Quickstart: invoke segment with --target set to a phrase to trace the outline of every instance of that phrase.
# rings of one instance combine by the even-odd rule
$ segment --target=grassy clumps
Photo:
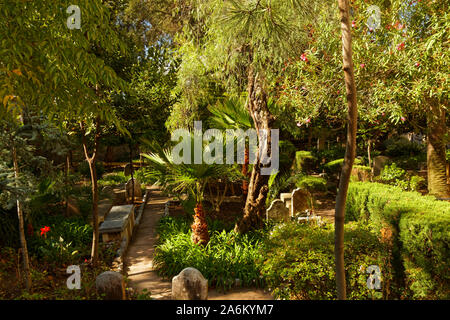
[[[217,223],[209,224],[210,236],[210,241],[206,247],[194,244],[191,239],[190,221],[182,218],[163,217],[160,221],[158,229],[160,240],[155,252],[154,263],[160,275],[167,277],[173,277],[186,267],[193,267],[199,270],[208,281],[210,286],[214,286],[223,290],[231,288],[235,283],[236,279],[240,279],[242,286],[258,285],[262,284],[259,269],[256,262],[261,256],[260,248],[263,237],[262,233],[258,232],[243,235],[239,235],[232,231],[226,231]]]

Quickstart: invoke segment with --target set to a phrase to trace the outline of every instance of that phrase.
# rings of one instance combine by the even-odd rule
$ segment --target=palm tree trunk
[[[17,209],[19,224],[19,232],[22,252],[25,278],[27,291],[31,291],[31,283],[30,266],[26,240],[24,228],[24,223],[23,210],[21,201],[17,198]],[[13,144],[12,151],[12,156],[13,160],[14,172],[16,187],[18,186],[19,173],[19,169],[16,149]]]
[[[340,13],[342,36],[343,60],[343,68],[345,77],[348,111],[348,120],[346,150],[344,162],[340,177],[338,195],[337,193],[335,212],[335,254],[336,276],[337,294],[339,300],[346,300],[346,287],[344,257],[344,232],[345,210],[348,189],[352,168],[356,154],[357,109],[356,91],[352,55],[352,45],[351,32],[349,18],[349,6],[347,0],[338,0]]]
[[[195,244],[207,245],[210,239],[206,220],[205,215],[203,208],[203,206],[201,202],[197,202],[196,207],[194,209],[194,221],[191,227],[192,231],[193,231],[192,235],[192,239]]]
[[[430,103],[430,109],[427,115],[427,158],[428,180],[428,189],[430,194],[440,198],[447,198],[450,196],[447,183],[446,166],[446,149],[444,141],[444,137],[447,132],[445,109],[438,104]]]

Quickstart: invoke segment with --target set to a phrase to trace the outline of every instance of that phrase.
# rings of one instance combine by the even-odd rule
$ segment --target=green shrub
[[[411,191],[416,191],[426,186],[426,183],[425,178],[424,178],[420,176],[414,175],[410,178],[410,182],[409,187]]]
[[[29,236],[28,244],[30,253],[48,262],[59,264],[70,263],[80,261],[81,257],[89,256],[90,252],[90,247],[92,239],[92,227],[81,218],[67,218],[63,216],[43,216],[34,222],[34,234]],[[50,226],[50,231],[45,235],[40,235],[40,229],[45,226]]]
[[[323,166],[323,168],[328,174],[336,176],[339,174],[342,168],[344,162],[344,158],[342,158],[340,159],[334,160],[327,163]],[[358,165],[361,164],[362,161],[360,159],[356,158],[355,157],[354,165]]]
[[[98,184],[100,187],[107,186],[117,185],[121,184],[125,184],[128,180],[129,178],[125,176],[123,172],[115,172],[113,173],[109,173],[105,175],[100,179],[98,180]]]
[[[329,149],[318,150],[314,150],[314,152],[313,153],[317,160],[318,159],[320,163],[326,163],[331,161],[334,159],[339,159],[344,157],[345,153],[345,147],[341,147],[343,146],[337,144],[333,144]]]
[[[311,176],[303,175],[304,176],[299,176],[295,183],[296,187],[299,188],[305,189],[311,192],[316,191],[326,191],[327,187],[326,189],[327,182],[324,178],[320,177]]]
[[[369,224],[371,228],[377,232],[383,237],[388,233],[392,234],[392,243],[391,248],[393,253],[392,264],[395,269],[398,283],[403,283],[405,287],[401,297],[429,299],[448,299],[450,295],[450,271],[448,267],[448,261],[450,261],[450,253],[449,249],[450,241],[449,227],[450,223],[450,203],[439,201],[430,196],[423,196],[416,192],[406,192],[397,187],[374,183],[351,183],[349,187],[346,210],[346,221],[358,220]]]
[[[387,165],[383,168],[379,177],[378,178],[379,181],[388,184],[392,185],[397,186],[405,190],[408,190],[409,186],[406,175],[406,171],[404,169],[397,167],[397,163],[392,163],[391,165]]]
[[[317,299],[336,299],[334,251],[334,230],[333,225],[329,224],[322,226],[307,224],[287,223],[275,227],[263,249],[265,253],[264,257],[261,261],[261,271],[268,286],[276,298],[283,299],[298,299],[302,300]],[[387,296],[391,276],[389,267],[386,263],[384,246],[378,240],[375,234],[366,227],[355,223],[345,225],[345,264],[347,287],[347,298],[352,299],[379,299]],[[367,284],[368,275],[365,269],[371,265],[376,265],[380,267],[382,278],[382,290],[368,289]]]
[[[313,156],[312,152],[308,151],[300,150],[302,151],[296,151],[295,155],[294,170],[297,172],[304,172],[304,171],[312,169],[313,164],[317,159]]]
[[[407,139],[403,137],[397,137],[386,140],[385,144],[386,148],[386,154],[392,157],[407,156],[411,156],[418,155],[424,152],[424,146],[414,142],[412,142]]]
[[[411,155],[396,157],[395,160],[396,164],[401,168],[405,169],[406,170],[419,170],[420,168],[420,164],[422,163],[426,163],[427,160],[426,153],[424,152],[417,155]]]
[[[209,225],[210,233],[210,241],[206,247],[194,244],[191,239],[190,221],[180,218],[165,217],[160,220],[158,228],[159,237],[159,243],[155,251],[154,264],[160,275],[167,277],[173,277],[186,267],[193,267],[199,270],[209,281],[209,285],[224,289],[231,288],[238,277],[244,286],[255,285],[261,285],[262,281],[256,261],[261,256],[260,246],[262,237],[260,233],[253,233],[242,235],[237,234],[233,231],[217,230],[215,225]]]
[[[387,184],[399,187],[406,191],[416,191],[420,188],[425,187],[425,179],[419,176],[413,175],[413,177],[395,163],[390,164],[392,165],[387,165],[383,168],[379,177],[377,177],[376,181]]]

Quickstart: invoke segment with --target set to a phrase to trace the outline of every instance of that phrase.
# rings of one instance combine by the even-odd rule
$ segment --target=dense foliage
[[[349,189],[346,217],[348,221],[356,220],[366,223],[391,245],[393,266],[397,269],[399,281],[404,283],[407,290],[406,297],[432,299],[438,298],[443,299],[448,299],[450,280],[448,265],[450,255],[449,246],[450,241],[448,228],[450,224],[450,203],[435,200],[430,196],[423,196],[415,192],[405,192],[396,187],[373,183],[352,183]]]
[[[210,240],[206,247],[202,247],[194,243],[191,239],[190,223],[186,220],[167,217],[160,220],[159,227],[159,244],[156,249],[154,264],[160,275],[171,278],[187,267],[193,267],[199,270],[205,278],[209,281],[208,285],[224,289],[228,289],[235,285],[237,278],[244,286],[263,285],[256,262],[263,254],[260,250],[262,235],[258,233],[241,235],[237,234],[233,231],[225,231],[220,223],[213,223],[209,225],[211,235]]]

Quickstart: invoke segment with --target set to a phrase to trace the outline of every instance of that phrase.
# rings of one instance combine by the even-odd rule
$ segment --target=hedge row
[[[337,294],[336,289],[334,251],[334,228],[332,224],[326,224],[322,226],[289,222],[275,226],[261,249],[264,253],[261,263],[261,273],[265,280],[268,287],[276,299],[314,300],[321,299],[335,299]],[[347,298],[351,300],[390,299],[392,296],[388,290],[393,278],[385,245],[379,241],[375,232],[361,223],[352,222],[345,225],[345,266],[347,289]],[[369,266],[375,265],[380,268],[381,276],[380,290],[371,289],[367,286]]]
[[[379,235],[381,240],[390,244],[392,263],[396,275],[397,286],[392,290],[396,290],[400,298],[429,299],[450,299],[450,270],[449,266],[450,256],[450,203],[436,200],[430,196],[423,196],[416,192],[406,192],[397,187],[382,184],[365,182],[356,182],[349,185],[346,213],[346,220],[367,222]]]

